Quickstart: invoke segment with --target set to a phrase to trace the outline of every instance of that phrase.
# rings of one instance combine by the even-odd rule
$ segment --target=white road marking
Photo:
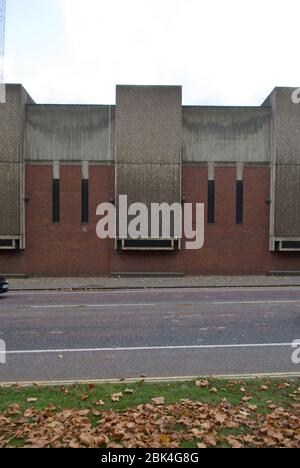
[[[158,305],[156,304],[149,304],[137,303],[135,304],[74,304],[52,305],[35,305],[26,307],[24,308],[37,309],[41,309],[39,308],[46,309],[69,308],[103,308],[105,307],[112,308],[143,307],[152,307]]]
[[[277,304],[294,303],[300,303],[300,300],[255,300],[251,301],[216,301],[211,303],[214,305],[235,305],[233,304],[242,305],[261,304],[274,304],[279,303]]]
[[[108,352],[124,352],[147,351],[181,350],[190,350],[213,349],[228,349],[251,348],[260,348],[283,347],[292,347],[293,343],[263,343],[261,344],[238,344],[216,345],[202,345],[180,346],[135,347],[111,348],[100,348],[66,349],[59,349],[37,350],[21,350],[7,351],[6,354],[9,355],[34,354],[53,354],[76,353],[85,353]]]
[[[220,301],[202,300],[204,301],[192,302],[190,304],[174,302],[163,302],[159,304],[155,303],[144,303],[116,304],[118,303],[110,304],[76,304],[38,305],[26,306],[23,308],[30,309],[47,309],[84,308],[117,308],[140,307],[152,307],[163,306],[167,305],[179,307],[196,307],[206,305],[244,305],[277,304],[286,304],[290,303],[295,304],[300,303],[300,300],[271,300],[235,301]]]

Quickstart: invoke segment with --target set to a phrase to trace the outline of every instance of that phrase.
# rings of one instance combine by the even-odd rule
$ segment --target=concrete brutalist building
[[[0,273],[24,275],[108,275],[113,273],[164,272],[192,274],[247,274],[300,271],[300,105],[292,101],[293,88],[276,88],[261,107],[182,106],[182,87],[154,86],[117,86],[116,105],[37,105],[22,86],[8,84],[0,87]],[[205,246],[200,250],[186,250],[173,238],[155,241],[99,240],[96,235],[96,207],[103,202],[117,202],[119,194],[128,195],[129,202],[160,203],[187,202],[205,204]]]

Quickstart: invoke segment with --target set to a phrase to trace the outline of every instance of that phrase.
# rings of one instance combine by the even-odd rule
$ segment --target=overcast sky
[[[183,86],[183,104],[260,105],[275,86],[300,86],[300,0],[118,0],[7,0],[6,51],[4,78],[6,82],[21,82],[38,103],[115,103],[115,84],[179,84]]]

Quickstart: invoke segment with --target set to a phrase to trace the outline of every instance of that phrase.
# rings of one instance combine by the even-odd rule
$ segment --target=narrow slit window
[[[208,224],[214,224],[215,222],[215,181],[209,181],[208,184]]]
[[[53,182],[53,223],[57,223],[56,224],[60,222],[60,180],[58,179],[54,179]]]
[[[243,181],[237,181],[237,187],[236,206],[236,223],[239,224],[243,224],[243,215],[244,195],[244,185]]]
[[[89,222],[89,180],[87,179],[83,179],[82,182],[82,223],[84,224],[88,224]]]

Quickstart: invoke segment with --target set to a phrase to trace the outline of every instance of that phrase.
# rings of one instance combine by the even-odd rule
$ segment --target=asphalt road
[[[300,373],[300,365],[292,362],[292,342],[300,337],[300,287],[290,288],[196,289],[83,292],[13,292],[0,298],[0,339],[5,341],[7,350],[6,364],[0,364],[0,382],[29,382],[134,378],[144,375],[148,377],[166,377],[274,373]]]

